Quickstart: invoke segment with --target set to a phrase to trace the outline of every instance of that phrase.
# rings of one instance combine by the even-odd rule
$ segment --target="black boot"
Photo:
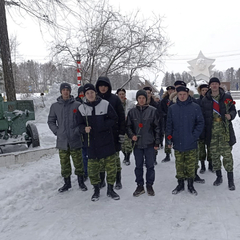
[[[183,179],[179,179],[178,181],[178,185],[177,186],[172,192],[172,194],[177,194],[181,192],[182,191],[184,191],[184,180]]]
[[[153,189],[152,185],[148,185],[148,183],[146,186],[147,192],[149,196],[155,196],[155,193]]]
[[[195,171],[195,175],[194,182],[199,183],[200,183],[204,184],[205,182],[205,180],[200,178],[197,173],[197,168]]]
[[[205,162],[203,159],[201,162],[201,166],[200,173],[202,174],[206,171]]]
[[[116,175],[116,180],[115,189],[118,190],[122,189],[121,176],[121,171],[118,171]]]
[[[105,172],[100,172],[100,189],[106,186],[105,177]]]
[[[130,164],[130,154],[132,153],[126,153],[126,159],[125,163],[128,167]]]
[[[192,178],[189,178],[188,181],[188,190],[191,194],[196,195],[198,194],[196,190],[194,189],[193,182],[194,182]]]
[[[100,188],[98,183],[97,185],[93,185],[94,189],[94,194],[92,196],[91,200],[94,201],[98,201],[100,196]]]
[[[164,162],[162,163],[170,161],[170,154],[168,153],[166,153],[166,157],[160,162]]]
[[[230,190],[232,191],[235,190],[235,186],[233,176],[233,172],[227,172],[228,182],[229,191]]]
[[[88,190],[85,184],[84,183],[84,177],[82,174],[81,176],[77,176],[78,178],[78,182],[79,186],[82,191],[87,191]]]
[[[214,174],[213,166],[212,165],[212,161],[209,161],[209,163],[208,167],[209,171],[213,172]]]
[[[65,185],[64,183],[63,187],[59,188],[58,191],[60,192],[64,192],[71,188],[71,180],[70,176],[66,178],[64,178]]]
[[[213,184],[214,186],[218,186],[223,182],[221,170],[217,170],[216,173],[217,178],[216,179]]]
[[[115,191],[114,193],[113,186],[114,185],[108,184],[107,195],[109,197],[110,197],[115,200],[119,200],[120,198],[120,197]]]

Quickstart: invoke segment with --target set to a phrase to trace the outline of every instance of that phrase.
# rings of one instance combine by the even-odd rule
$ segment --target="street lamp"
[[[81,85],[81,56],[78,51],[76,55],[75,54],[77,66],[77,82],[79,88]]]

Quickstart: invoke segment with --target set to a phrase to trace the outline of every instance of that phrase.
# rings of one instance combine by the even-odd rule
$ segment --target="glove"
[[[122,143],[120,144],[124,143],[125,137],[125,136],[120,134],[119,137],[119,143]]]

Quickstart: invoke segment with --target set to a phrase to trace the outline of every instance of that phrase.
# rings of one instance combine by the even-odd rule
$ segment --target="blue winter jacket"
[[[200,106],[194,102],[190,96],[186,101],[182,102],[177,99],[177,103],[170,106],[168,110],[166,128],[166,136],[172,136],[173,148],[178,151],[183,152],[195,149],[197,149],[197,142],[199,137],[203,130],[204,126],[204,120]]]

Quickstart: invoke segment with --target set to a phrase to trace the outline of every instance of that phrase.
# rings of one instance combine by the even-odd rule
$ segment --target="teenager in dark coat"
[[[86,98],[86,103],[85,101],[79,106],[80,116],[80,131],[87,136],[88,148],[88,166],[89,176],[91,183],[94,187],[94,193],[92,197],[92,201],[95,201],[99,199],[100,187],[100,181],[99,170],[102,165],[107,172],[107,176],[108,188],[107,195],[112,198],[116,200],[121,198],[113,190],[113,185],[115,181],[116,173],[116,169],[115,156],[116,152],[114,143],[114,139],[112,129],[117,120],[117,115],[111,105],[107,101],[100,98],[96,96],[96,92],[95,87],[91,84],[84,84],[84,94]]]
[[[96,89],[98,96],[99,96],[103,99],[109,102],[117,113],[118,117],[117,123],[113,126],[113,130],[114,140],[116,152],[116,161],[117,167],[116,182],[115,189],[118,189],[117,190],[122,188],[121,177],[121,163],[119,155],[119,151],[121,150],[121,145],[124,141],[125,129],[125,113],[121,102],[118,96],[115,96],[117,95],[111,93],[112,89],[112,87],[110,81],[108,77],[99,77],[96,83]],[[105,170],[101,168],[100,172],[101,178],[101,187],[105,187]]]

